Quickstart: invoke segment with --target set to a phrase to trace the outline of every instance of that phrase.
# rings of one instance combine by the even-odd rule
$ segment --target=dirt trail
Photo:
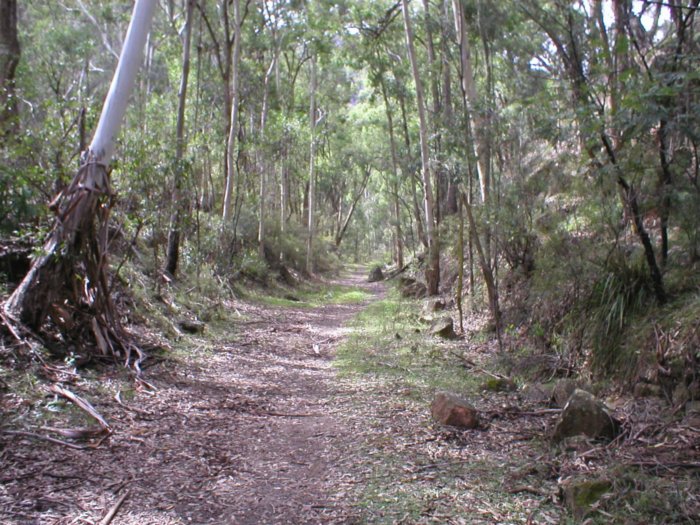
[[[361,423],[343,399],[353,396],[347,384],[338,383],[332,363],[334,348],[347,332],[347,322],[367,304],[335,305],[317,308],[282,308],[236,303],[229,305],[245,313],[242,322],[233,324],[231,337],[209,349],[203,338],[181,362],[166,362],[147,371],[157,390],[152,396],[140,391],[125,402],[135,410],[125,410],[107,395],[117,389],[118,382],[107,372],[101,379],[101,394],[75,384],[72,389],[93,399],[101,399],[96,408],[109,420],[116,432],[96,450],[78,451],[25,438],[0,437],[0,523],[96,524],[124,491],[129,493],[112,524],[166,524],[205,523],[238,524],[355,523],[358,519],[346,496],[356,482],[357,466],[348,450],[356,446],[356,429]],[[340,283],[361,288],[380,296],[384,286],[366,284],[363,273],[353,273]]]

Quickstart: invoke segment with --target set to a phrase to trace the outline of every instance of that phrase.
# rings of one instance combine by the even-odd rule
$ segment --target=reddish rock
[[[472,429],[478,427],[479,423],[479,416],[477,410],[470,404],[466,401],[453,394],[447,393],[438,393],[433,400],[431,407],[431,412],[433,419],[442,424],[467,429]]]

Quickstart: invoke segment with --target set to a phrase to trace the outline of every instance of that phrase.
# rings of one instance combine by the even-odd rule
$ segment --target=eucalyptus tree
[[[114,195],[111,189],[108,168],[141,62],[144,48],[157,2],[153,0],[136,0],[118,64],[93,138],[83,157],[81,166],[70,185],[58,194],[51,205],[57,217],[43,249],[43,254],[36,259],[29,272],[4,305],[4,310],[7,317],[34,330],[40,329],[48,315],[65,331],[85,329],[91,333],[98,349],[103,354],[120,355],[126,363],[131,362],[134,350],[139,354],[133,364],[137,369],[142,356],[139,350],[126,340],[111,300],[107,266],[108,246],[108,218]],[[86,321],[74,319],[72,309],[85,314]]]
[[[240,0],[233,0],[234,20],[233,43],[233,53],[231,66],[232,76],[230,103],[230,118],[228,126],[228,134],[226,142],[225,169],[225,187],[222,220],[222,227],[224,232],[230,225],[233,202],[233,194],[235,187],[235,180],[237,169],[237,155],[236,140],[238,133],[238,116],[239,112],[241,48],[242,32],[242,21],[240,5]],[[229,4],[225,0],[223,4]]]
[[[538,5],[528,3],[521,7],[546,33],[555,48],[570,86],[572,103],[575,107],[582,147],[589,157],[594,168],[602,175],[611,172],[618,188],[621,202],[626,214],[630,218],[643,250],[655,296],[659,303],[664,303],[667,296],[659,263],[654,245],[645,224],[641,205],[639,189],[629,177],[626,167],[631,159],[624,154],[632,146],[614,137],[622,136],[619,121],[606,118],[606,114],[615,112],[622,101],[616,99],[621,95],[620,76],[617,71],[610,71],[602,85],[597,82],[595,69],[599,52],[594,46],[586,45],[584,38],[591,30],[607,34],[604,22],[599,20],[601,13],[594,2],[592,13],[583,12],[558,4],[551,10],[546,10]],[[625,73],[630,79],[641,74],[649,76],[654,84],[654,72],[641,53],[643,72],[638,68],[632,68],[628,57],[623,57],[620,50],[628,43],[638,42],[633,31],[623,38],[625,27],[630,27],[628,20],[633,13],[628,5],[618,5],[616,9],[617,25],[620,29],[614,49],[608,44],[603,50],[603,57],[614,52],[615,60],[607,60],[607,64],[628,63]],[[666,120],[662,112],[660,127],[661,131],[661,146],[659,151],[662,197],[661,205],[662,214],[666,214],[667,203],[664,199],[669,189],[668,171],[664,169],[668,158],[664,130]],[[699,2],[695,1],[687,16],[681,16],[680,26],[684,28],[691,24]],[[662,253],[668,250],[667,234],[662,231]],[[613,100],[600,96],[605,90],[613,95]],[[683,38],[678,38],[676,43],[683,47]],[[665,230],[668,219],[667,214],[662,224]],[[643,118],[648,122],[648,112]],[[618,129],[611,132],[611,126]]]
[[[185,0],[185,19],[183,31],[182,56],[182,69],[178,93],[178,101],[175,139],[176,145],[173,192],[172,197],[174,210],[171,217],[167,246],[167,251],[165,271],[174,276],[177,270],[180,247],[181,211],[182,174],[185,149],[185,114],[190,66],[190,55],[194,9],[195,0]]]
[[[415,50],[411,15],[407,0],[402,0],[402,7],[406,38],[406,44],[409,57],[411,63],[416,94],[416,101],[420,127],[419,131],[423,185],[424,189],[424,204],[426,220],[426,229],[428,245],[428,262],[426,268],[426,279],[427,287],[429,295],[435,295],[439,293],[440,271],[440,262],[439,239],[436,231],[434,198],[432,186],[432,177],[429,140],[429,132],[425,106],[425,100],[422,81]]]

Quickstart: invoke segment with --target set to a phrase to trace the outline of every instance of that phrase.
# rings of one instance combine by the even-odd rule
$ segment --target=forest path
[[[371,292],[371,301],[315,307],[262,305],[238,300],[226,306],[241,314],[241,321],[230,324],[230,333],[217,329],[219,340],[191,337],[191,348],[177,352],[175,362],[168,360],[147,370],[148,379],[157,387],[156,393],[127,392],[121,396],[132,410],[127,411],[106,394],[75,386],[70,388],[92,400],[114,428],[114,433],[99,449],[79,451],[23,438],[14,439],[12,445],[0,443],[3,476],[0,494],[0,523],[97,523],[126,490],[128,494],[112,525],[203,523],[240,524],[353,523],[359,519],[347,500],[357,482],[358,462],[347,451],[356,449],[356,432],[362,423],[352,404],[352,382],[338,381],[333,363],[334,348],[346,336],[350,319],[384,292],[384,284],[367,284],[365,272],[356,270],[333,283]],[[120,383],[107,372],[98,380],[104,390],[116,390]]]

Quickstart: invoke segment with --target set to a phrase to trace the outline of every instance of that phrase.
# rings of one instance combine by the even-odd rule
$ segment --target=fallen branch
[[[74,403],[77,406],[85,411],[95,419],[103,428],[111,433],[111,429],[109,425],[106,421],[88,401],[80,397],[68,390],[56,385],[51,385],[49,388],[50,391],[67,399]]]
[[[86,445],[79,445],[43,435],[29,432],[21,431],[3,431],[4,434],[11,435],[35,438],[47,441],[74,449],[79,450],[83,450],[97,448],[102,441],[96,444]]]
[[[53,427],[41,427],[41,430],[52,432],[71,439],[78,440],[86,440],[99,438],[109,434],[109,430],[103,427],[98,429],[94,428],[87,428],[65,429]]]
[[[678,462],[664,463],[653,461],[634,461],[626,463],[627,466],[632,466],[654,468],[677,469],[688,469],[692,470],[696,469],[700,469],[700,462]]]
[[[291,418],[300,417],[321,417],[321,414],[297,413],[284,413],[265,411],[254,414],[260,416],[284,417],[293,417]]]
[[[459,359],[464,365],[468,366],[468,369],[472,369],[478,372],[496,379],[508,380],[509,378],[500,374],[493,373],[477,365],[472,361],[461,355],[453,351],[449,351],[449,355],[450,354]]]
[[[140,414],[144,415],[153,416],[153,413],[148,411],[128,406],[122,401],[120,397],[121,391],[118,391],[115,396],[115,399],[118,404],[127,410]]]
[[[111,523],[119,509],[129,494],[129,492],[125,491],[110,509],[103,519],[99,523],[99,525],[108,525]]]

